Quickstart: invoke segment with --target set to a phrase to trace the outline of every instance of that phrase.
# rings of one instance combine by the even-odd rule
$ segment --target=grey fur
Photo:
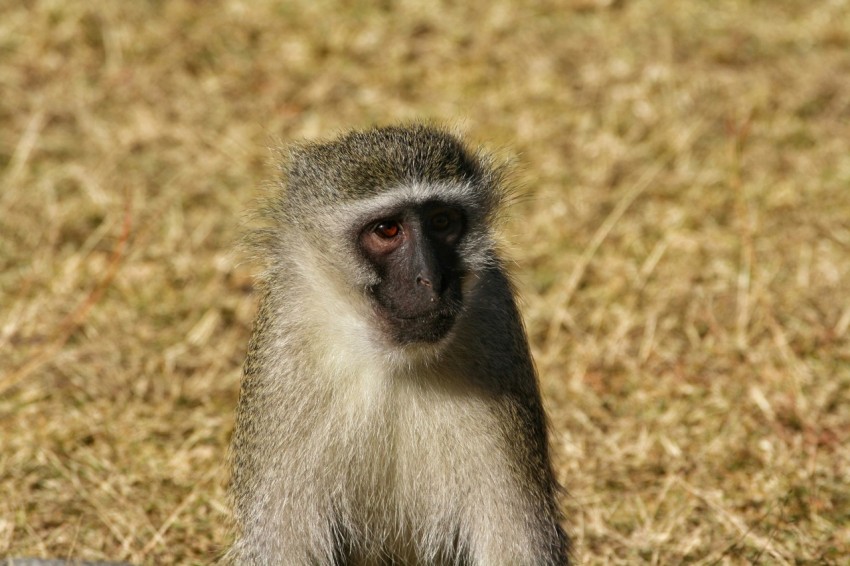
[[[238,536],[226,559],[235,564],[380,564],[559,565],[567,563],[567,542],[556,501],[557,486],[549,462],[545,420],[532,361],[513,290],[490,230],[505,198],[498,171],[484,155],[471,152],[455,136],[435,127],[417,125],[359,131],[326,143],[305,144],[291,151],[283,167],[283,182],[267,208],[271,224],[257,239],[266,262],[257,320],[248,353],[232,445],[232,494]],[[465,271],[463,311],[447,338],[437,345],[392,346],[378,330],[366,290],[376,277],[358,258],[354,234],[361,220],[386,208],[437,198],[464,207],[469,224],[460,248]]]

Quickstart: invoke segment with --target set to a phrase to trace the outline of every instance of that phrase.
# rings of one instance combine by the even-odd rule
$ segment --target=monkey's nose
[[[416,278],[416,282],[419,292],[422,296],[427,297],[428,302],[432,303],[436,302],[440,295],[440,291],[434,283],[434,279],[420,273]]]

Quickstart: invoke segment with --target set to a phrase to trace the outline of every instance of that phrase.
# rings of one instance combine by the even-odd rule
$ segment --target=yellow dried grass
[[[517,156],[526,193],[507,224],[522,285],[527,321],[552,422],[558,473],[569,492],[564,502],[579,561],[585,564],[839,563],[850,554],[850,2],[741,1],[664,3],[647,0],[365,4],[325,2],[178,2],[11,2],[0,17],[0,492],[0,555],[72,556],[160,564],[208,563],[228,543],[224,460],[253,311],[250,268],[233,252],[244,214],[271,170],[267,148],[278,140],[331,135],[342,129],[423,117],[458,125],[472,138]]]

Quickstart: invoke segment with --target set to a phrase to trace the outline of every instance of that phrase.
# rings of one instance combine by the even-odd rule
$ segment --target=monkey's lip
[[[425,311],[416,314],[403,316],[390,314],[388,318],[406,322],[417,321],[425,321],[437,319],[443,320],[446,319],[453,319],[459,314],[459,309],[448,307]]]
[[[439,311],[437,312],[429,312],[416,315],[408,316],[399,316],[391,317],[397,320],[408,321],[418,321],[434,319],[452,318],[456,315],[453,313]]]

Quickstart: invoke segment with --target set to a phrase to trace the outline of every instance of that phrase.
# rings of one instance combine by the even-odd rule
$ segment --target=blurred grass
[[[529,196],[515,207],[508,226],[523,290],[527,322],[552,420],[559,476],[570,492],[563,503],[582,564],[840,564],[850,553],[850,5],[848,1],[745,0],[661,2],[645,0],[432,3],[105,1],[5,1],[0,30],[0,554],[123,559],[150,564],[208,563],[228,544],[225,451],[252,317],[251,269],[233,249],[258,187],[273,174],[268,148],[280,140],[331,135],[343,129],[424,117],[456,125],[471,138],[519,162],[517,178]]]

